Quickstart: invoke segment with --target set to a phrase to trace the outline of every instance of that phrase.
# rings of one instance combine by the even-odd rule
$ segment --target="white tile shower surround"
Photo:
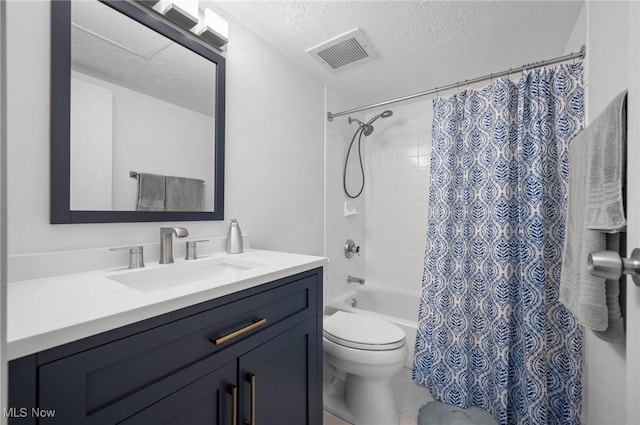
[[[420,291],[425,241],[429,179],[429,167],[431,144],[432,98],[405,105],[392,105],[393,117],[376,120],[374,133],[366,140],[366,168],[367,185],[365,189],[365,225],[366,279],[373,284],[401,289],[416,293]]]
[[[326,411],[323,411],[323,425],[350,425],[350,423],[345,421],[338,417]],[[400,415],[400,425],[416,425],[416,421],[409,417],[404,415]]]

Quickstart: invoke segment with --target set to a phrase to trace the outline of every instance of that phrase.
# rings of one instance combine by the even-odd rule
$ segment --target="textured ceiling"
[[[417,92],[564,54],[567,42],[583,3],[582,1],[224,1],[200,0],[205,4],[213,4],[215,9],[224,11],[243,24],[294,62],[343,95],[355,107]],[[371,41],[379,56],[374,60],[339,71],[329,72],[304,51],[305,50],[359,26]],[[581,46],[569,46],[570,51],[578,51]]]
[[[212,117],[215,108],[214,103],[216,65],[208,60],[125,16],[103,4],[96,1],[82,1],[72,3],[72,68],[77,71],[144,94]]]

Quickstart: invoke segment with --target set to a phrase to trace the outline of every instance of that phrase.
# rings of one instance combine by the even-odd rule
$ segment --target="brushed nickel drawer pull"
[[[250,397],[250,425],[256,425],[256,376],[252,373],[247,373],[246,378],[250,385],[251,394]]]
[[[231,410],[232,408],[231,417],[231,425],[237,425],[237,400],[238,402],[237,393],[237,386],[229,384],[228,389],[229,393],[230,392],[232,399],[232,405]]]
[[[215,344],[218,345],[226,342],[232,339],[263,325],[267,322],[266,318],[262,318],[253,322],[253,323],[246,326],[242,328],[228,334],[220,337],[214,340]]]

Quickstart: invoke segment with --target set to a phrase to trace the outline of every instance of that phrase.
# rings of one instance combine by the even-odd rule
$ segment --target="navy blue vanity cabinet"
[[[12,406],[56,411],[53,417],[13,417],[9,424],[60,424],[64,425],[155,424],[197,425],[201,424],[304,425],[320,425],[322,420],[321,379],[322,358],[321,331],[322,269],[318,268],[235,293],[12,361],[9,366],[9,394]]]
[[[321,405],[317,386],[321,385],[314,371],[317,362],[316,325],[315,319],[310,319],[242,356],[238,360],[224,366],[124,421],[121,425],[183,425],[216,424],[275,425],[320,424],[319,419],[314,416]]]
[[[314,389],[321,386],[321,378],[314,373],[317,363],[322,363],[321,346],[319,353],[315,320],[309,320],[239,358],[239,378],[243,401],[241,409],[241,423],[255,425],[320,424],[313,415],[322,408],[321,392]]]

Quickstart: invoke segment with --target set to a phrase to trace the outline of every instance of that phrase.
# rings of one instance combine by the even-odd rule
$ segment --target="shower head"
[[[365,136],[368,136],[372,134],[374,130],[374,128],[372,125],[368,124],[363,124],[363,132]]]
[[[385,118],[389,117],[393,115],[393,112],[390,110],[386,110],[379,114],[378,114],[368,121],[365,125],[369,125],[373,123],[375,121],[380,118]]]
[[[368,136],[372,134],[374,130],[372,123],[380,118],[386,118],[392,116],[393,112],[390,110],[386,110],[381,113],[375,116],[366,123],[364,123],[357,119],[349,117],[348,119],[349,125],[354,121],[358,123],[362,130],[365,136]]]
[[[366,137],[373,133],[374,129],[373,125],[372,124],[373,122],[380,118],[385,118],[389,117],[393,115],[393,112],[389,110],[386,110],[379,114],[378,114],[371,119],[365,124],[363,124],[364,129],[363,130],[363,131]]]
[[[349,117],[348,121],[350,125],[353,121],[357,122],[359,126],[359,131],[361,128],[365,136],[369,136],[373,131],[374,129],[372,125],[363,123],[363,122],[357,119]]]

